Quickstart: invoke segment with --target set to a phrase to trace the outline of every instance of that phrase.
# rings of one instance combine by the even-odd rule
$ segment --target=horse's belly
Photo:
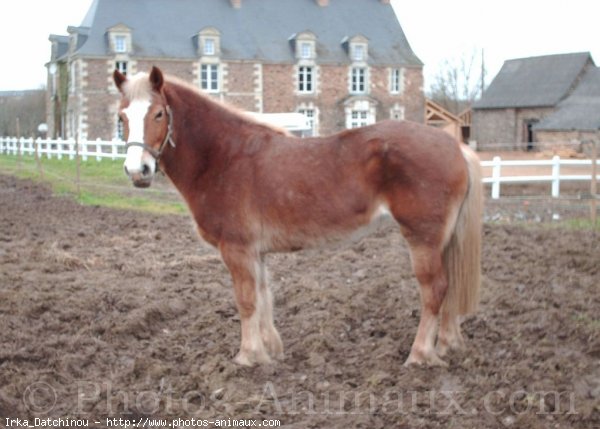
[[[321,222],[317,219],[307,219],[302,225],[279,225],[265,228],[262,246],[263,250],[269,252],[287,252],[318,247],[341,241],[356,242],[375,230],[385,219],[390,217],[389,208],[384,204],[379,204],[368,215],[358,216],[356,218],[334,223],[328,222]]]

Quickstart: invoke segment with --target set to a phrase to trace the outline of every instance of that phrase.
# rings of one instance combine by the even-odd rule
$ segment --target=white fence
[[[21,139],[0,137],[0,154],[6,154],[19,155],[17,154],[32,155],[45,156],[49,159],[53,157],[60,159],[67,157],[74,159],[78,153],[82,160],[86,161],[91,158],[99,161],[103,158],[109,158],[113,160],[121,158],[125,158],[125,143],[119,140],[109,141],[104,141],[99,139],[94,141],[79,141],[77,147],[74,139],[61,140],[22,138]]]
[[[592,174],[561,175],[561,166],[576,166],[583,167],[590,171],[592,160],[582,160],[562,159],[558,156],[554,156],[551,160],[503,160],[499,157],[494,157],[492,161],[482,161],[482,167],[492,167],[492,176],[483,178],[483,183],[491,184],[491,198],[496,199],[500,198],[502,184],[551,183],[551,196],[556,198],[560,196],[560,182],[579,181],[592,181]],[[16,155],[20,154],[44,156],[48,158],[54,157],[60,159],[67,157],[74,159],[78,154],[84,162],[91,158],[99,161],[105,158],[115,159],[125,158],[125,147],[124,142],[119,140],[109,141],[98,140],[92,141],[80,141],[76,147],[75,140],[61,140],[14,138],[8,138],[0,137],[0,154],[9,154]],[[525,176],[527,175],[502,176],[502,167],[551,167],[551,175]],[[595,178],[600,181],[600,174]],[[600,165],[599,160],[596,165]]]
[[[569,166],[586,167],[591,170],[592,160],[584,160],[562,159],[558,156],[554,156],[551,160],[503,160],[497,156],[491,161],[481,161],[482,167],[492,167],[492,177],[484,177],[483,183],[491,184],[491,195],[492,199],[500,199],[501,183],[519,184],[532,183],[551,183],[551,196],[557,199],[560,195],[560,186],[561,182],[577,181],[592,181],[592,174],[561,175],[561,166]],[[502,176],[502,167],[551,167],[551,175],[540,175],[528,176],[524,175],[508,176]],[[596,166],[600,165],[600,161],[596,160]],[[596,175],[596,180],[600,180],[600,175]]]

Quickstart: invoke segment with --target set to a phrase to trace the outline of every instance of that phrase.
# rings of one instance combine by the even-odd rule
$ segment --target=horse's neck
[[[195,179],[203,174],[214,162],[214,158],[222,154],[228,141],[240,141],[243,133],[243,126],[233,126],[246,123],[242,117],[206,97],[196,93],[190,89],[172,84],[167,90],[167,97],[173,117],[173,139],[177,149],[164,156],[164,168],[165,172],[184,195],[187,187],[195,185]],[[246,124],[251,127],[251,122]]]

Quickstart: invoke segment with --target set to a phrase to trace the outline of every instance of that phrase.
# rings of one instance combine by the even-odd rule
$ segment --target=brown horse
[[[321,138],[299,139],[285,132],[254,121],[248,116],[210,98],[189,85],[171,78],[166,80],[156,66],[150,73],[127,77],[115,70],[114,80],[122,95],[120,115],[125,127],[127,150],[125,169],[136,187],[149,186],[159,166],[184,197],[203,238],[218,249],[232,276],[237,307],[241,318],[241,348],[234,361],[245,366],[283,357],[282,341],[273,323],[272,298],[268,285],[264,261],[266,253],[295,251],[340,238],[369,223],[382,212],[389,212],[397,221],[410,248],[412,263],[421,291],[421,318],[407,363],[445,364],[440,358],[449,349],[464,345],[458,317],[473,311],[477,307],[480,278],[481,206],[481,184],[478,157],[441,131],[411,122],[387,121]],[[435,348],[439,317],[440,325]]]

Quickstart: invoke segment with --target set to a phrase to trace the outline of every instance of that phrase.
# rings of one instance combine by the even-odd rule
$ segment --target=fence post
[[[493,162],[492,171],[492,199],[500,199],[500,187],[501,181],[500,183],[501,171],[501,159],[499,156],[495,156],[492,161]]]
[[[42,149],[42,153],[46,153],[46,155],[47,159],[51,159],[52,154],[50,141],[47,140],[42,143],[43,146],[41,147],[45,146],[45,149]]]
[[[22,139],[20,132],[20,119],[18,116],[16,119],[17,142],[17,166],[18,170],[21,170],[22,166],[22,155],[21,151]]]
[[[34,154],[35,160],[38,170],[39,175],[41,180],[43,181],[44,179],[43,169],[39,155],[39,145],[42,139],[38,137],[34,142]]]
[[[101,161],[102,157],[101,157],[103,150],[101,144],[101,140],[102,139],[98,138],[96,140],[96,159],[99,163]]]
[[[63,149],[56,141],[54,144],[56,148],[56,154],[58,159],[61,160],[63,155]],[[52,145],[49,140],[49,143],[52,147]]]
[[[87,141],[79,141],[78,136],[77,139],[76,144],[82,149],[80,150],[81,156],[81,160],[83,161],[87,161],[88,159],[88,153],[89,149],[87,145]]]
[[[552,197],[557,199],[560,195],[560,157],[556,154],[552,159],[553,162],[552,167]]]
[[[111,142],[111,147],[112,159],[113,161],[116,160],[117,152],[117,141],[113,139]]]
[[[597,209],[596,211],[597,201],[597,159],[598,161],[597,152],[598,143],[595,139],[591,143],[592,146],[591,151],[591,156],[592,164],[591,173],[590,192],[591,196],[590,203],[590,217],[593,229],[596,225]]]
[[[76,133],[75,138],[75,146],[76,168],[76,188],[78,200],[79,201],[81,200],[80,179],[80,164],[79,141],[79,137],[78,133]]]

